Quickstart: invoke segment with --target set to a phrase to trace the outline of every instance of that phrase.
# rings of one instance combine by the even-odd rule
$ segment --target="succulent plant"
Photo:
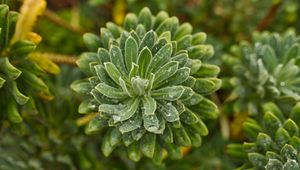
[[[102,145],[102,152],[107,156],[118,146],[126,146],[129,158],[135,161],[140,160],[142,154],[158,162],[162,162],[164,150],[173,158],[181,158],[180,146],[200,146],[202,136],[208,135],[208,131],[203,120],[218,117],[218,111],[217,106],[205,96],[215,92],[220,86],[221,82],[217,77],[219,70],[217,66],[205,63],[205,60],[213,55],[213,49],[211,45],[204,44],[206,37],[205,33],[192,34],[192,27],[189,23],[179,24],[177,17],[169,17],[166,12],[160,12],[154,17],[148,8],[143,8],[138,16],[131,14],[126,15],[122,28],[110,22],[106,24],[106,28],[101,28],[100,37],[89,33],[84,35],[84,41],[91,52],[84,53],[77,62],[78,66],[91,77],[74,82],[71,86],[75,91],[86,95],[85,99],[79,106],[79,113],[99,113],[96,117],[92,119],[87,127],[89,133],[103,128],[105,133]]]
[[[251,168],[258,169],[277,170],[300,169],[300,162],[299,158],[300,154],[300,136],[299,132],[300,118],[300,103],[298,103],[292,108],[290,112],[284,113],[276,104],[269,102],[271,103],[267,103],[263,106],[265,113],[261,121],[257,121],[253,119],[249,118],[244,124],[244,130],[249,142],[245,142],[243,145],[239,144],[233,144],[228,146],[228,150],[233,156],[237,156],[241,157],[245,156],[248,157],[248,163],[243,164],[242,168]]]
[[[232,53],[223,57],[224,61],[232,70],[233,77],[230,81],[234,89],[231,95],[228,99],[228,101],[233,101],[235,110],[235,112],[247,112],[250,114],[254,115],[260,112],[262,103],[273,101],[280,105],[286,105],[286,107],[292,106],[297,101],[300,99],[300,77],[299,79],[300,71],[299,67],[300,49],[300,37],[298,37],[292,32],[288,32],[284,35],[280,36],[279,34],[265,32],[260,34],[258,33],[254,34],[253,39],[253,44],[244,42],[239,46],[235,46],[231,49]]]
[[[18,105],[23,105],[27,103],[32,95],[37,92],[43,93],[45,96],[49,94],[49,90],[45,83],[39,77],[44,74],[44,70],[39,67],[36,63],[28,59],[28,54],[35,49],[36,45],[33,41],[25,40],[19,40],[15,42],[11,42],[12,37],[14,34],[17,21],[18,17],[18,13],[13,11],[9,11],[9,7],[5,4],[1,4],[0,7],[0,109],[0,119],[4,119],[8,118],[12,123],[18,123],[22,121],[22,118],[19,112]],[[34,106],[34,103],[31,97],[30,107]]]

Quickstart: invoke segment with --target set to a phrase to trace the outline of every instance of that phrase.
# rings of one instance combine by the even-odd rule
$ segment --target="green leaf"
[[[86,46],[89,50],[93,52],[97,52],[97,51],[101,44],[101,40],[100,39],[97,35],[90,33],[85,33],[83,36],[83,40]]]
[[[192,75],[198,72],[199,69],[201,68],[202,64],[201,60],[195,59],[192,60],[191,75]]]
[[[142,78],[145,78],[150,62],[151,64],[152,56],[151,52],[148,47],[144,47],[140,53],[138,59],[139,73]]]
[[[186,106],[192,106],[200,103],[204,98],[202,95],[194,93],[193,95],[192,93],[192,96],[188,98],[183,100],[182,98],[182,101]]]
[[[159,104],[159,105],[158,109],[161,114],[162,114],[166,121],[171,122],[173,122],[179,120],[179,113],[176,109],[172,104],[173,103],[168,103],[164,104]]]
[[[151,91],[151,96],[156,99],[158,100],[162,100],[173,101],[178,100],[182,95],[185,89],[181,86],[169,86],[171,87],[167,87]]]
[[[200,118],[198,121],[198,122],[192,125],[189,126],[202,136],[207,136],[209,132],[208,129],[205,124]]]
[[[90,63],[94,63],[93,62],[97,63],[101,63],[101,58],[102,60],[100,53],[99,55],[96,53],[88,52],[84,52],[86,53],[81,54],[79,58],[76,62],[76,63],[81,70],[87,73],[91,73],[90,67]],[[102,49],[101,51],[103,51]]]
[[[283,125],[283,127],[290,135],[291,136],[299,136],[299,128],[295,122],[293,120],[289,119],[288,120],[287,119]]]
[[[126,69],[124,60],[121,50],[118,46],[113,45],[111,49],[110,48],[110,53],[111,61],[121,73],[121,74],[125,74],[128,73],[127,69]]]
[[[88,124],[85,130],[86,135],[87,134],[91,134],[100,130],[105,127],[107,127],[107,122],[104,120],[100,118],[102,117],[97,116],[91,120]]]
[[[27,55],[31,52],[36,48],[36,45],[31,41],[25,40],[21,40],[19,41],[18,41],[11,46],[11,48],[13,55],[20,57],[26,56]]]
[[[192,44],[195,45],[203,44],[206,40],[207,36],[206,33],[202,32],[198,32],[200,33],[193,34],[192,40]]]
[[[218,73],[219,75],[220,70],[221,69],[217,66],[209,64],[202,64],[202,65],[198,71],[198,72],[193,75],[193,76],[201,78],[212,77],[217,77]]]
[[[190,139],[187,133],[183,127],[182,125],[180,128],[173,128],[174,138],[177,144],[181,145],[182,146],[191,146],[191,144],[192,144]]]
[[[120,37],[120,34],[122,30],[121,29],[119,26],[112,22],[108,22],[107,24],[106,22],[106,28],[113,34],[114,38],[116,38]]]
[[[140,115],[136,114],[137,115],[133,117],[128,120],[127,120],[123,122],[121,122],[121,126],[120,124],[119,129],[122,134],[133,131],[134,130],[140,128],[142,123],[142,119]]]
[[[146,133],[142,139],[141,140],[141,150],[142,152],[146,157],[153,158],[154,153],[155,149],[156,141],[156,134],[150,133]]]
[[[290,113],[289,117],[296,122],[300,122],[300,103],[297,103],[292,109],[291,113]]]
[[[153,29],[157,29],[158,26],[169,17],[168,13],[164,11],[161,11],[156,15],[155,20],[153,25]]]
[[[122,135],[122,139],[125,146],[127,147],[134,142],[134,140],[130,132],[129,133],[125,133]]]
[[[286,163],[283,165],[283,169],[281,170],[299,170],[300,168],[299,169],[299,164],[294,160],[288,159]]]
[[[165,82],[168,78],[172,76],[177,72],[179,63],[175,61],[170,61],[172,62],[169,62],[163,66],[155,73],[157,76],[155,78],[153,87],[156,88],[158,84],[162,83],[160,82]]]
[[[148,9],[150,8],[144,7],[140,12],[138,18],[138,23],[143,25],[144,27],[145,25],[146,30],[150,30],[152,27],[152,14],[150,10]]]
[[[101,28],[100,31],[100,35],[102,42],[102,43],[104,47],[104,48],[109,49],[110,45],[110,43],[111,39],[115,39],[114,38],[112,34],[109,30],[105,28]]]
[[[188,55],[186,51],[185,52],[178,54],[170,59],[173,61],[178,61],[179,63],[179,68],[181,68],[185,66],[186,66],[186,65],[188,61]]]
[[[264,169],[265,165],[267,164],[267,160],[268,161],[266,157],[258,153],[249,153],[248,156],[250,162],[256,167],[261,168],[259,169]]]
[[[151,115],[155,114],[156,108],[157,108],[157,104],[155,100],[152,97],[148,96],[144,96],[142,99],[143,103],[143,114],[146,115]]]
[[[138,19],[136,15],[131,13],[127,14],[124,20],[124,24],[123,26],[128,32],[135,29],[137,25],[138,21]]]
[[[153,115],[143,115],[143,119],[144,127],[147,131],[155,133],[158,131],[159,127],[159,121],[156,115],[155,114]]]
[[[163,133],[159,136],[167,143],[173,143],[173,133],[171,127],[167,126],[166,127],[164,133]]]
[[[131,89],[127,88],[125,81],[120,77],[119,79],[120,85],[122,89],[129,97],[133,97],[133,93]]]
[[[190,70],[191,69],[187,67],[183,67],[179,69],[178,69],[176,73],[168,79],[169,80],[161,83],[162,84],[157,85],[158,87],[163,86],[167,86],[180,85],[184,82],[189,78]]]
[[[175,34],[175,38],[174,39],[178,41],[179,39],[186,35],[188,35],[192,33],[192,29],[193,29],[191,24],[189,23],[184,23],[180,25]]]
[[[177,46],[178,50],[184,50],[188,49],[189,46],[190,48],[192,41],[192,35],[187,35],[183,37],[177,41]]]
[[[179,24],[179,22],[177,18],[175,17],[170,17],[172,18],[168,18],[163,21],[158,27],[156,30],[157,35],[159,36],[163,33],[167,31],[169,31],[172,33],[170,34],[174,36]]]
[[[139,143],[137,142],[135,142],[129,146],[127,150],[128,152],[128,157],[132,160],[136,162],[138,162],[141,158],[142,154],[141,156],[141,152],[140,150]]]
[[[105,135],[102,141],[101,149],[103,154],[104,154],[104,156],[108,157],[115,148],[117,146],[112,146],[110,142],[110,138],[111,128]]]
[[[139,47],[139,51],[141,51],[141,50],[145,48],[143,47],[149,47],[147,48],[152,49],[152,47],[153,47],[156,40],[156,36],[154,31],[152,30],[150,30],[150,31],[146,33],[141,42]]]
[[[105,66],[100,65],[96,65],[95,67],[94,65],[95,72],[97,76],[97,77],[100,81],[101,82],[106,84],[110,86],[117,87],[116,83],[111,79],[104,67]]]
[[[148,71],[151,72],[155,72],[170,59],[172,52],[172,47],[171,43],[169,43],[167,44],[160,49],[154,56],[150,64]]]
[[[130,119],[137,111],[139,105],[140,99],[136,98],[132,98],[134,99],[131,99],[126,103],[124,108],[120,110],[118,110],[116,115],[113,116],[114,121],[117,122],[121,121],[122,123],[122,121]]]
[[[268,135],[263,133],[259,133],[257,137],[256,142],[258,148],[264,151],[267,151],[277,149],[276,146],[276,145],[273,141],[271,137]]]
[[[280,120],[273,114],[271,112],[267,112],[267,114],[266,112],[263,118],[264,121],[263,122],[265,127],[268,133],[269,132],[270,134],[274,134],[277,129],[282,126],[282,124]]]
[[[47,86],[42,79],[38,77],[30,72],[26,70],[22,70],[22,79],[26,82],[33,88],[37,90],[42,92],[49,93],[49,90]]]
[[[146,30],[144,26],[140,24],[138,24],[138,25],[135,32],[138,36],[139,39],[141,39],[145,36],[146,32]]]
[[[288,144],[285,144],[281,150],[280,153],[283,157],[284,155],[284,159],[289,160],[289,159],[293,160],[297,160],[298,158],[298,151],[294,148],[292,148],[294,147]]]
[[[99,57],[100,61],[101,64],[102,62],[102,64],[106,62],[110,62],[110,55],[108,51],[107,50],[103,48],[99,48],[97,53]]]
[[[117,128],[113,128],[110,133],[109,141],[111,146],[115,146],[119,144],[120,143],[122,138],[122,134],[120,132]]]
[[[119,84],[119,78],[123,76],[122,75],[115,65],[114,64],[110,62],[108,62],[104,63],[104,64],[106,71],[110,77],[115,83]]]
[[[9,100],[7,104],[7,109],[8,119],[13,123],[21,123],[23,120],[18,111],[16,103],[12,100]]]
[[[215,82],[210,79],[204,78],[198,78],[195,83],[193,87],[193,91],[194,90],[198,93],[203,95],[207,95],[212,93],[219,89],[220,87],[221,81],[222,80],[214,78]]]
[[[282,128],[280,128],[276,131],[275,135],[275,139],[276,143],[280,146],[278,147],[282,147],[286,144],[287,144],[290,138],[290,136],[286,130]]]
[[[190,107],[190,109],[201,116],[201,117],[209,119],[214,119],[218,117],[219,112],[217,106],[211,101],[205,98],[204,97],[201,101],[201,102],[196,105]]]
[[[264,45],[261,52],[261,56],[264,62],[264,64],[267,68],[267,70],[270,70],[272,72],[274,69],[278,64],[278,60],[276,56],[275,52],[269,45],[265,45],[265,47]]]
[[[2,88],[2,87],[6,81],[6,80],[1,77],[0,78],[0,88]]]
[[[14,80],[18,78],[21,74],[22,72],[11,64],[8,59],[7,57],[3,58],[0,58],[0,70],[4,72],[8,77],[10,79]]]
[[[18,104],[23,105],[29,100],[29,97],[26,96],[20,92],[18,88],[16,83],[14,82],[12,82],[10,88],[11,86],[11,92],[14,98]]]
[[[267,165],[265,167],[266,170],[282,170],[283,168],[283,166],[282,162],[276,159],[269,159]]]
[[[213,46],[209,45],[201,45],[203,44],[199,45],[192,46],[187,49],[188,51],[189,57],[193,59],[197,59],[204,60],[209,58],[213,56],[214,55],[214,51]]]
[[[168,40],[165,38],[159,38],[159,41],[158,39],[154,45],[151,50],[152,52],[152,54],[156,54],[160,49],[168,43]]]
[[[130,70],[132,69],[132,65],[133,63],[137,63],[138,55],[138,47],[137,43],[134,38],[132,38],[131,36],[126,40],[125,45],[125,61],[127,69]]]
[[[102,94],[110,98],[114,99],[118,99],[122,100],[128,97],[128,95],[121,89],[112,87],[104,83],[102,83],[98,84],[95,88],[97,90]]]
[[[183,112],[180,116],[180,120],[185,123],[188,124],[194,124],[198,122],[199,120],[198,116],[190,110],[188,108],[187,110]]]

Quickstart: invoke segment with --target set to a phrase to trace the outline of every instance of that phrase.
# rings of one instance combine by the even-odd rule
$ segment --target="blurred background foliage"
[[[100,151],[101,136],[93,135],[85,135],[84,131],[85,125],[90,118],[78,114],[77,107],[81,98],[69,89],[69,85],[75,80],[83,76],[74,65],[74,61],[79,54],[86,50],[82,38],[83,33],[88,32],[98,33],[100,28],[108,21],[113,21],[121,25],[126,12],[137,12],[147,5],[155,15],[160,10],[166,10],[171,16],[175,15],[183,22],[189,22],[193,25],[194,31],[205,31],[208,35],[208,40],[215,48],[215,57],[210,61],[221,66],[221,76],[226,75],[227,69],[223,67],[220,59],[223,54],[228,53],[232,44],[245,40],[251,41],[251,34],[255,31],[267,30],[282,33],[288,29],[294,29],[299,35],[300,25],[300,5],[299,0],[272,0],[266,1],[252,0],[129,0],[47,0],[47,8],[34,27],[34,31],[43,38],[36,50],[44,53],[60,66],[61,70],[59,75],[48,75],[45,80],[55,98],[51,101],[35,100],[38,113],[24,115],[24,122],[20,124],[11,124],[5,121],[0,123],[0,169],[7,170],[26,169],[60,169],[66,170],[78,169],[82,170],[95,169],[175,169],[202,169],[206,170],[231,169],[237,165],[225,154],[225,145],[231,142],[245,139],[241,133],[228,134],[233,128],[236,132],[242,126],[239,120],[243,120],[243,114],[233,120],[232,113],[226,113],[226,108],[220,108],[222,113],[219,120],[209,122],[210,135],[204,138],[202,146],[198,148],[182,148],[185,156],[182,160],[165,160],[163,165],[154,165],[151,161],[144,159],[137,164],[127,159],[125,153],[114,153],[110,158],[105,158]],[[0,4],[5,3],[13,10],[19,11],[22,0],[0,0]],[[227,94],[221,90],[216,95],[212,96],[216,103],[222,104]]]

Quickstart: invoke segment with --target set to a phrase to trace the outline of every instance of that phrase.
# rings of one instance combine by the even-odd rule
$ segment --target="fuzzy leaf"
[[[172,87],[167,87],[156,90],[154,90],[151,92],[151,96],[156,99],[158,100],[162,100],[173,101],[178,100],[182,95],[184,91],[184,88],[181,86],[170,86]]]

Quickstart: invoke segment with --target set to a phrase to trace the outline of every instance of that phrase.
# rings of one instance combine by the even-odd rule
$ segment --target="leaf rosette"
[[[125,18],[123,28],[112,23],[107,23],[105,28],[101,28],[100,37],[89,33],[84,35],[84,41],[91,52],[83,53],[77,62],[78,66],[91,77],[74,82],[71,86],[75,91],[86,95],[88,97],[79,105],[79,113],[99,112],[98,116],[91,120],[87,128],[88,133],[106,128],[102,146],[103,153],[107,156],[118,146],[123,145],[127,147],[129,158],[135,161],[140,160],[142,154],[158,162],[162,161],[165,150],[173,158],[181,158],[180,146],[200,146],[202,137],[209,133],[203,120],[218,117],[218,110],[216,105],[206,97],[220,88],[221,82],[217,77],[219,70],[218,66],[203,63],[213,55],[213,49],[211,45],[205,44],[206,34],[202,33],[192,34],[192,27],[189,23],[179,24],[177,17],[169,17],[166,12],[160,12],[154,17],[148,8],[144,8],[138,16],[130,13]]]

